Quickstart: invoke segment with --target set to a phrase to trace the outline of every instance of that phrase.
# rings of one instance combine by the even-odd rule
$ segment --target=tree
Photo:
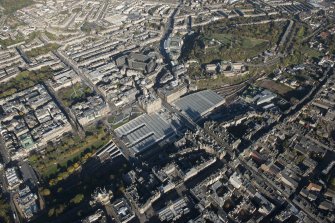
[[[55,211],[54,207],[53,209],[52,207],[48,212],[48,217],[50,217],[54,215]]]
[[[55,179],[51,179],[49,182],[50,187],[51,186],[54,186],[56,183]]]
[[[66,205],[62,204],[59,205],[59,206],[55,211],[56,216],[58,216],[63,213],[63,212],[66,207]]]
[[[16,92],[26,89],[35,85],[38,83],[40,83],[45,80],[50,78],[52,74],[51,70],[48,69],[50,68],[41,68],[41,70],[37,71],[24,71],[19,74],[15,77],[4,83],[0,83],[0,97],[6,97]]]
[[[75,197],[70,200],[71,203],[78,204],[84,199],[84,195],[82,194],[77,194]]]
[[[8,204],[1,196],[0,194],[0,222],[8,223],[10,222],[10,218],[9,216],[10,212],[10,208]]]
[[[49,196],[51,193],[49,189],[46,188],[42,190],[41,193],[42,196]]]
[[[69,174],[73,173],[75,169],[74,168],[73,166],[70,166],[67,170]]]

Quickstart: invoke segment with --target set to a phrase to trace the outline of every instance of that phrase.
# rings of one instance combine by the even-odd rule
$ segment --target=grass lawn
[[[262,39],[232,35],[233,34],[218,33],[214,33],[207,36],[202,37],[201,40],[206,46],[206,49],[201,49],[203,50],[195,49],[203,52],[196,52],[192,55],[196,56],[192,59],[198,59],[202,63],[209,63],[215,60],[225,60],[240,61],[256,56],[262,52],[269,48],[269,41]]]
[[[4,47],[5,47],[19,43],[25,41],[24,37],[20,36],[19,36],[15,39],[13,39],[9,38],[4,40],[0,39],[0,45]]]
[[[98,187],[113,191],[115,197],[119,197],[124,189],[124,186],[122,180],[122,175],[130,170],[130,168],[125,161],[119,161],[117,164],[100,167],[94,174],[81,176],[77,175],[70,177],[60,184],[50,187],[43,187],[49,189],[51,193],[44,197],[46,205],[45,210],[40,213],[34,221],[36,223],[42,223],[59,221],[62,214],[66,212],[67,216],[60,222],[77,222],[85,216],[92,215],[92,208],[89,204],[90,196]]]
[[[267,40],[254,38],[250,37],[242,37],[230,34],[222,33],[214,33],[205,38],[211,40],[213,39],[227,45],[229,45],[237,40],[241,40],[238,43],[239,46],[243,48],[252,48],[259,44],[266,42],[268,42]]]
[[[109,141],[112,137],[107,133],[106,133],[102,127],[97,128],[93,127],[87,131],[91,132],[83,140],[78,137],[70,136],[66,136],[59,145],[51,145],[46,147],[44,154],[35,154],[29,157],[29,161],[38,172],[45,178],[49,178],[56,175],[60,172],[62,172],[61,168],[66,169],[68,166],[68,162],[77,162],[87,151],[94,152]]]
[[[227,84],[231,85],[240,83],[249,78],[249,75],[240,76],[234,77],[226,77],[222,74],[223,75],[217,75],[219,76],[215,79],[204,79],[196,81],[198,89],[216,89],[222,87],[222,86]]]
[[[277,22],[262,24],[239,26],[232,28],[224,22],[217,22],[204,26],[203,30],[195,37],[194,44],[189,48],[192,48],[187,55],[184,55],[184,58],[197,60],[201,64],[209,63],[216,60],[223,60],[242,61],[256,56],[275,45],[283,32],[286,22]]]
[[[318,58],[322,56],[322,52],[321,54],[318,50],[308,47],[310,46],[304,45],[300,47],[302,54],[303,54],[310,58]]]
[[[59,38],[54,34],[46,31],[44,32],[47,37],[51,40],[56,40]]]
[[[64,105],[69,107],[70,106],[76,103],[76,102],[84,100],[88,96],[94,93],[93,92],[88,86],[87,86],[81,83],[77,83],[72,86],[65,88],[58,92],[58,95],[62,101]]]
[[[25,41],[25,42],[29,42],[36,38],[39,35],[39,31],[34,31],[36,32],[31,33],[28,35],[27,36],[19,35],[16,36],[15,39],[7,38],[9,39],[1,40],[0,38],[0,45],[5,48],[12,45]]]
[[[35,2],[32,0],[0,0],[0,5],[5,9],[5,13],[10,14],[8,13],[13,13],[18,10],[33,4]]]
[[[31,87],[48,79],[51,77],[52,73],[48,68],[41,68],[41,70],[37,71],[24,71],[19,74],[15,77],[6,82],[0,84],[0,98],[6,97],[11,95],[15,93]]]
[[[60,47],[59,46],[58,44],[49,44],[45,45],[45,46],[33,49],[30,51],[26,52],[27,56],[32,57],[36,57],[47,53],[51,51],[56,50]]]

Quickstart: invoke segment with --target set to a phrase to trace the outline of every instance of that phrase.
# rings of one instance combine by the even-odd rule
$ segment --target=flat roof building
[[[174,102],[175,107],[180,110],[188,116],[194,121],[198,121],[205,116],[211,111],[225,103],[225,99],[213,91],[211,90],[205,90],[199,92],[188,95],[179,99]]]
[[[169,113],[160,111],[161,112],[157,112],[149,114],[144,114],[134,119],[122,126],[116,129],[115,132],[118,137],[136,154],[141,152],[147,149],[153,145],[160,142],[165,139],[175,136],[178,130],[182,128],[183,125],[177,117]]]

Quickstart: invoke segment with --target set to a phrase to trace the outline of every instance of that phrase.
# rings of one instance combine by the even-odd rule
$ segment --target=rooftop
[[[225,99],[211,90],[205,90],[189,95],[185,96],[174,102],[174,105],[180,110],[181,110],[189,116],[193,121],[197,121],[203,117],[211,111],[217,107],[218,107],[225,103]]]
[[[151,146],[163,140],[176,134],[177,130],[182,127],[181,122],[176,117],[165,112],[158,112],[150,114],[144,114],[132,120],[126,124],[116,129],[115,131],[118,137],[120,137],[131,150],[136,154],[143,151],[147,149]]]

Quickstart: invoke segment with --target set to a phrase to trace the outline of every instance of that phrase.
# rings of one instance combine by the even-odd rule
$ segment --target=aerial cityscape
[[[335,0],[0,0],[0,223],[170,223],[335,223]]]

